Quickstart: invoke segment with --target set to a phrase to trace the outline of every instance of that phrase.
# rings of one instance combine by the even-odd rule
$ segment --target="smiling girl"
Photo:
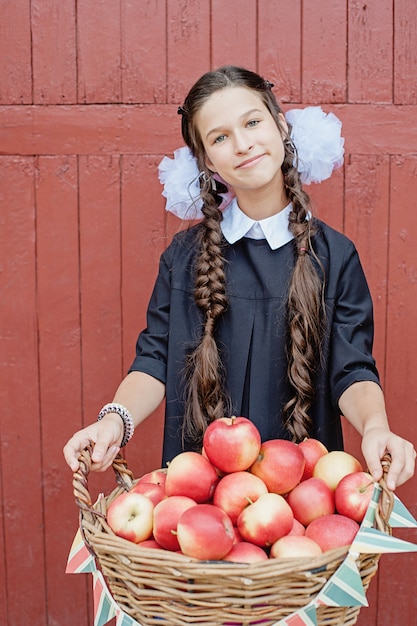
[[[255,73],[231,65],[203,75],[190,90],[181,109],[183,137],[197,164],[201,222],[177,234],[161,258],[159,272],[148,309],[147,328],[139,335],[135,360],[113,399],[99,414],[99,421],[76,433],[64,447],[64,455],[72,470],[77,470],[79,452],[93,441],[93,470],[105,470],[136,427],[166,399],[163,464],[183,450],[200,450],[204,430],[209,422],[225,415],[241,415],[252,419],[264,439],[285,438],[300,442],[307,435],[321,440],[330,450],[343,448],[341,414],[345,415],[362,436],[362,450],[368,466],[376,481],[383,475],[380,460],[387,450],[393,456],[387,482],[391,490],[413,476],[415,456],[413,445],[390,431],[378,374],[372,354],[373,322],[371,298],[356,250],[351,241],[312,216],[309,198],[302,185],[299,172],[302,168],[291,135],[292,128],[279,107],[268,82]],[[222,192],[226,187],[235,196],[223,211]]]

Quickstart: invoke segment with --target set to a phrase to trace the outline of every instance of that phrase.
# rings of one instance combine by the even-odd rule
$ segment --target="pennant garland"
[[[376,482],[372,499],[364,519],[345,559],[312,602],[276,623],[272,626],[317,626],[316,608],[323,605],[332,607],[343,606],[348,607],[368,605],[360,574],[355,560],[359,554],[374,554],[412,552],[417,552],[417,545],[394,537],[373,528],[376,508],[378,504],[381,488]],[[86,546],[80,529],[78,529],[69,553],[66,569],[66,573],[91,573],[93,577],[94,617],[94,626],[103,626],[116,616],[116,626],[141,626],[138,622],[124,612],[113,599],[102,574],[97,568],[95,559]],[[417,528],[417,521],[394,494],[394,506],[389,521],[390,526],[394,528]]]

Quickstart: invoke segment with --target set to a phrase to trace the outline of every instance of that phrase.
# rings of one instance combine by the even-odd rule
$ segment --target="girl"
[[[391,490],[413,476],[416,452],[411,444],[390,431],[377,371],[372,355],[373,327],[371,299],[356,250],[347,238],[312,217],[309,199],[301,184],[302,163],[291,139],[291,128],[277,104],[269,83],[249,70],[226,66],[202,76],[191,89],[180,109],[183,137],[198,165],[200,194],[193,207],[201,206],[202,222],[176,235],[161,258],[159,273],[148,309],[148,326],[138,337],[136,358],[111,403],[102,409],[97,422],[76,433],[64,447],[64,455],[73,472],[77,469],[79,452],[93,441],[93,470],[105,470],[136,428],[166,398],[163,464],[185,449],[200,449],[205,425],[223,415],[245,415],[257,425],[263,439],[288,438],[298,442],[308,435],[320,439],[330,450],[343,448],[340,414],[344,415],[362,435],[362,450],[370,472],[378,481],[383,473],[380,460],[387,450],[393,456],[387,483]],[[235,196],[224,211],[220,208],[225,183]]]

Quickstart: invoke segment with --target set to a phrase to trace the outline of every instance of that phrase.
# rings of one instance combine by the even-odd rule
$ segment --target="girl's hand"
[[[93,443],[92,463],[90,471],[104,471],[109,468],[119,451],[124,429],[122,421],[118,415],[109,413],[101,420],[75,433],[64,447],[63,451],[65,459],[67,463],[73,472],[77,471],[79,464],[78,459],[80,452]]]
[[[381,460],[387,451],[391,456],[391,463],[386,480],[388,488],[393,491],[412,477],[414,473],[415,467],[416,452],[412,443],[386,429],[382,428],[372,428],[365,432],[362,441],[362,451],[369,470],[375,481],[379,481],[383,474]]]

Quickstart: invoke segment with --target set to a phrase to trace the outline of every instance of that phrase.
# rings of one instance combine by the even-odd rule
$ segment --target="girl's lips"
[[[239,169],[250,167],[255,164],[264,157],[264,154],[260,154],[252,157],[251,158],[246,160],[239,164],[236,168]]]

